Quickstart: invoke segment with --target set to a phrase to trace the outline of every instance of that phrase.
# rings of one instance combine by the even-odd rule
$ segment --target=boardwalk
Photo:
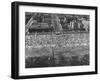
[[[87,33],[78,33],[76,34],[65,34],[61,35],[63,34],[57,35],[54,34],[50,35],[51,34],[47,35],[37,35],[35,38],[35,35],[30,35],[30,37],[28,36],[26,43],[26,52],[25,50],[26,56],[26,62],[28,61],[29,57],[33,58],[35,60],[33,61],[32,59],[33,64],[30,64],[28,67],[26,64],[26,67],[31,68],[40,66],[38,67],[45,67],[62,66],[66,66],[83,65],[88,65],[89,63],[89,34]],[[43,65],[41,65],[41,62],[45,64]],[[38,63],[34,63],[37,61],[38,61]],[[45,63],[46,62],[48,63]]]

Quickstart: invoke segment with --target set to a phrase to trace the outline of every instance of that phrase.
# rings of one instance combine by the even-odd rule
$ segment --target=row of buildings
[[[25,23],[26,33],[29,32],[27,33],[42,32],[54,32],[59,31],[59,32],[63,31],[67,32],[68,31],[84,31],[89,32],[89,16],[85,15],[73,15],[59,14],[54,14],[40,13],[26,13],[26,19]]]

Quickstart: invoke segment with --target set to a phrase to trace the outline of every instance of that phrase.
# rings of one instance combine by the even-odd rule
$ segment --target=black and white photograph
[[[89,65],[89,54],[90,56],[89,47],[89,38],[90,20],[90,16],[88,15],[67,14],[45,13],[39,13],[25,12],[25,67],[27,68],[31,68],[48,67],[65,66],[78,66]]]
[[[12,63],[11,77],[15,79],[34,78],[51,77],[62,76],[83,75],[93,74],[97,74],[97,7],[95,6],[67,5],[57,4],[41,3],[21,2],[13,2],[12,5],[12,56],[11,65]]]

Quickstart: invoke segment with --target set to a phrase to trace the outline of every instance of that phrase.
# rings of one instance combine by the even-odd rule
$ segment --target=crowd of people
[[[26,40],[25,38],[26,42],[25,40],[26,46],[27,47],[39,48],[44,47],[55,47],[59,48],[66,47],[64,48],[69,47],[86,46],[89,46],[89,35],[85,34],[76,34],[78,35],[74,34],[64,34],[66,35],[63,34],[59,35],[53,34],[51,35],[29,35],[31,36],[27,35],[29,36],[26,35]]]

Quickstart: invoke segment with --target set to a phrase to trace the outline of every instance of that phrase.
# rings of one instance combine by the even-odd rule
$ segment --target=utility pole
[[[55,66],[55,58],[54,49],[52,45],[51,47],[53,58],[53,66]],[[52,36],[52,44],[53,42],[53,33],[51,34]]]

